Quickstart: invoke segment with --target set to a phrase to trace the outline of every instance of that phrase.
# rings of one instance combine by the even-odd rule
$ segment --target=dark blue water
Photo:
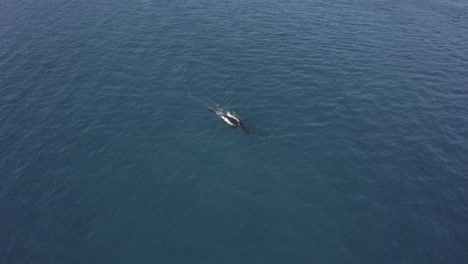
[[[468,263],[468,4],[465,0],[386,1],[382,0],[294,1],[201,0],[57,1],[7,0],[0,1],[0,263],[273,263]],[[238,112],[252,133],[247,136],[226,126],[202,104],[213,101]]]

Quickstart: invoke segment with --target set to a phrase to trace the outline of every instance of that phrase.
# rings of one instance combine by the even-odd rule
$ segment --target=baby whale
[[[218,107],[214,108],[209,108],[209,110],[214,112],[215,113],[227,124],[233,128],[239,128],[242,132],[247,134],[249,133],[248,129],[244,126],[241,120],[234,112],[230,111],[226,111]]]

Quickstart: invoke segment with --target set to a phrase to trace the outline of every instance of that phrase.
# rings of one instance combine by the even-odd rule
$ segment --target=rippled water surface
[[[0,4],[0,263],[357,263],[468,263],[468,45],[468,2],[460,0],[391,1],[379,0],[294,0],[290,1],[242,0],[141,0],[63,1],[3,0]],[[237,111],[251,132],[248,136],[229,128],[203,105],[214,102]]]

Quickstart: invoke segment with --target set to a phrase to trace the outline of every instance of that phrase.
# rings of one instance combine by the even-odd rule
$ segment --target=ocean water
[[[176,0],[112,0],[90,1],[0,0],[0,264],[69,263],[360,263],[468,263],[468,3],[464,0],[336,0],[270,0]],[[238,112],[251,132],[248,136],[229,128],[203,105],[215,103]]]

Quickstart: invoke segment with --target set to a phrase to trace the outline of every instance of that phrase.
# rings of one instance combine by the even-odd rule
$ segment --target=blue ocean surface
[[[217,264],[258,263],[366,263],[468,264],[468,2],[464,0],[290,0],[173,0],[80,0],[0,0],[0,264],[157,263]],[[218,104],[239,114],[251,132],[247,135],[230,128],[206,108]]]

